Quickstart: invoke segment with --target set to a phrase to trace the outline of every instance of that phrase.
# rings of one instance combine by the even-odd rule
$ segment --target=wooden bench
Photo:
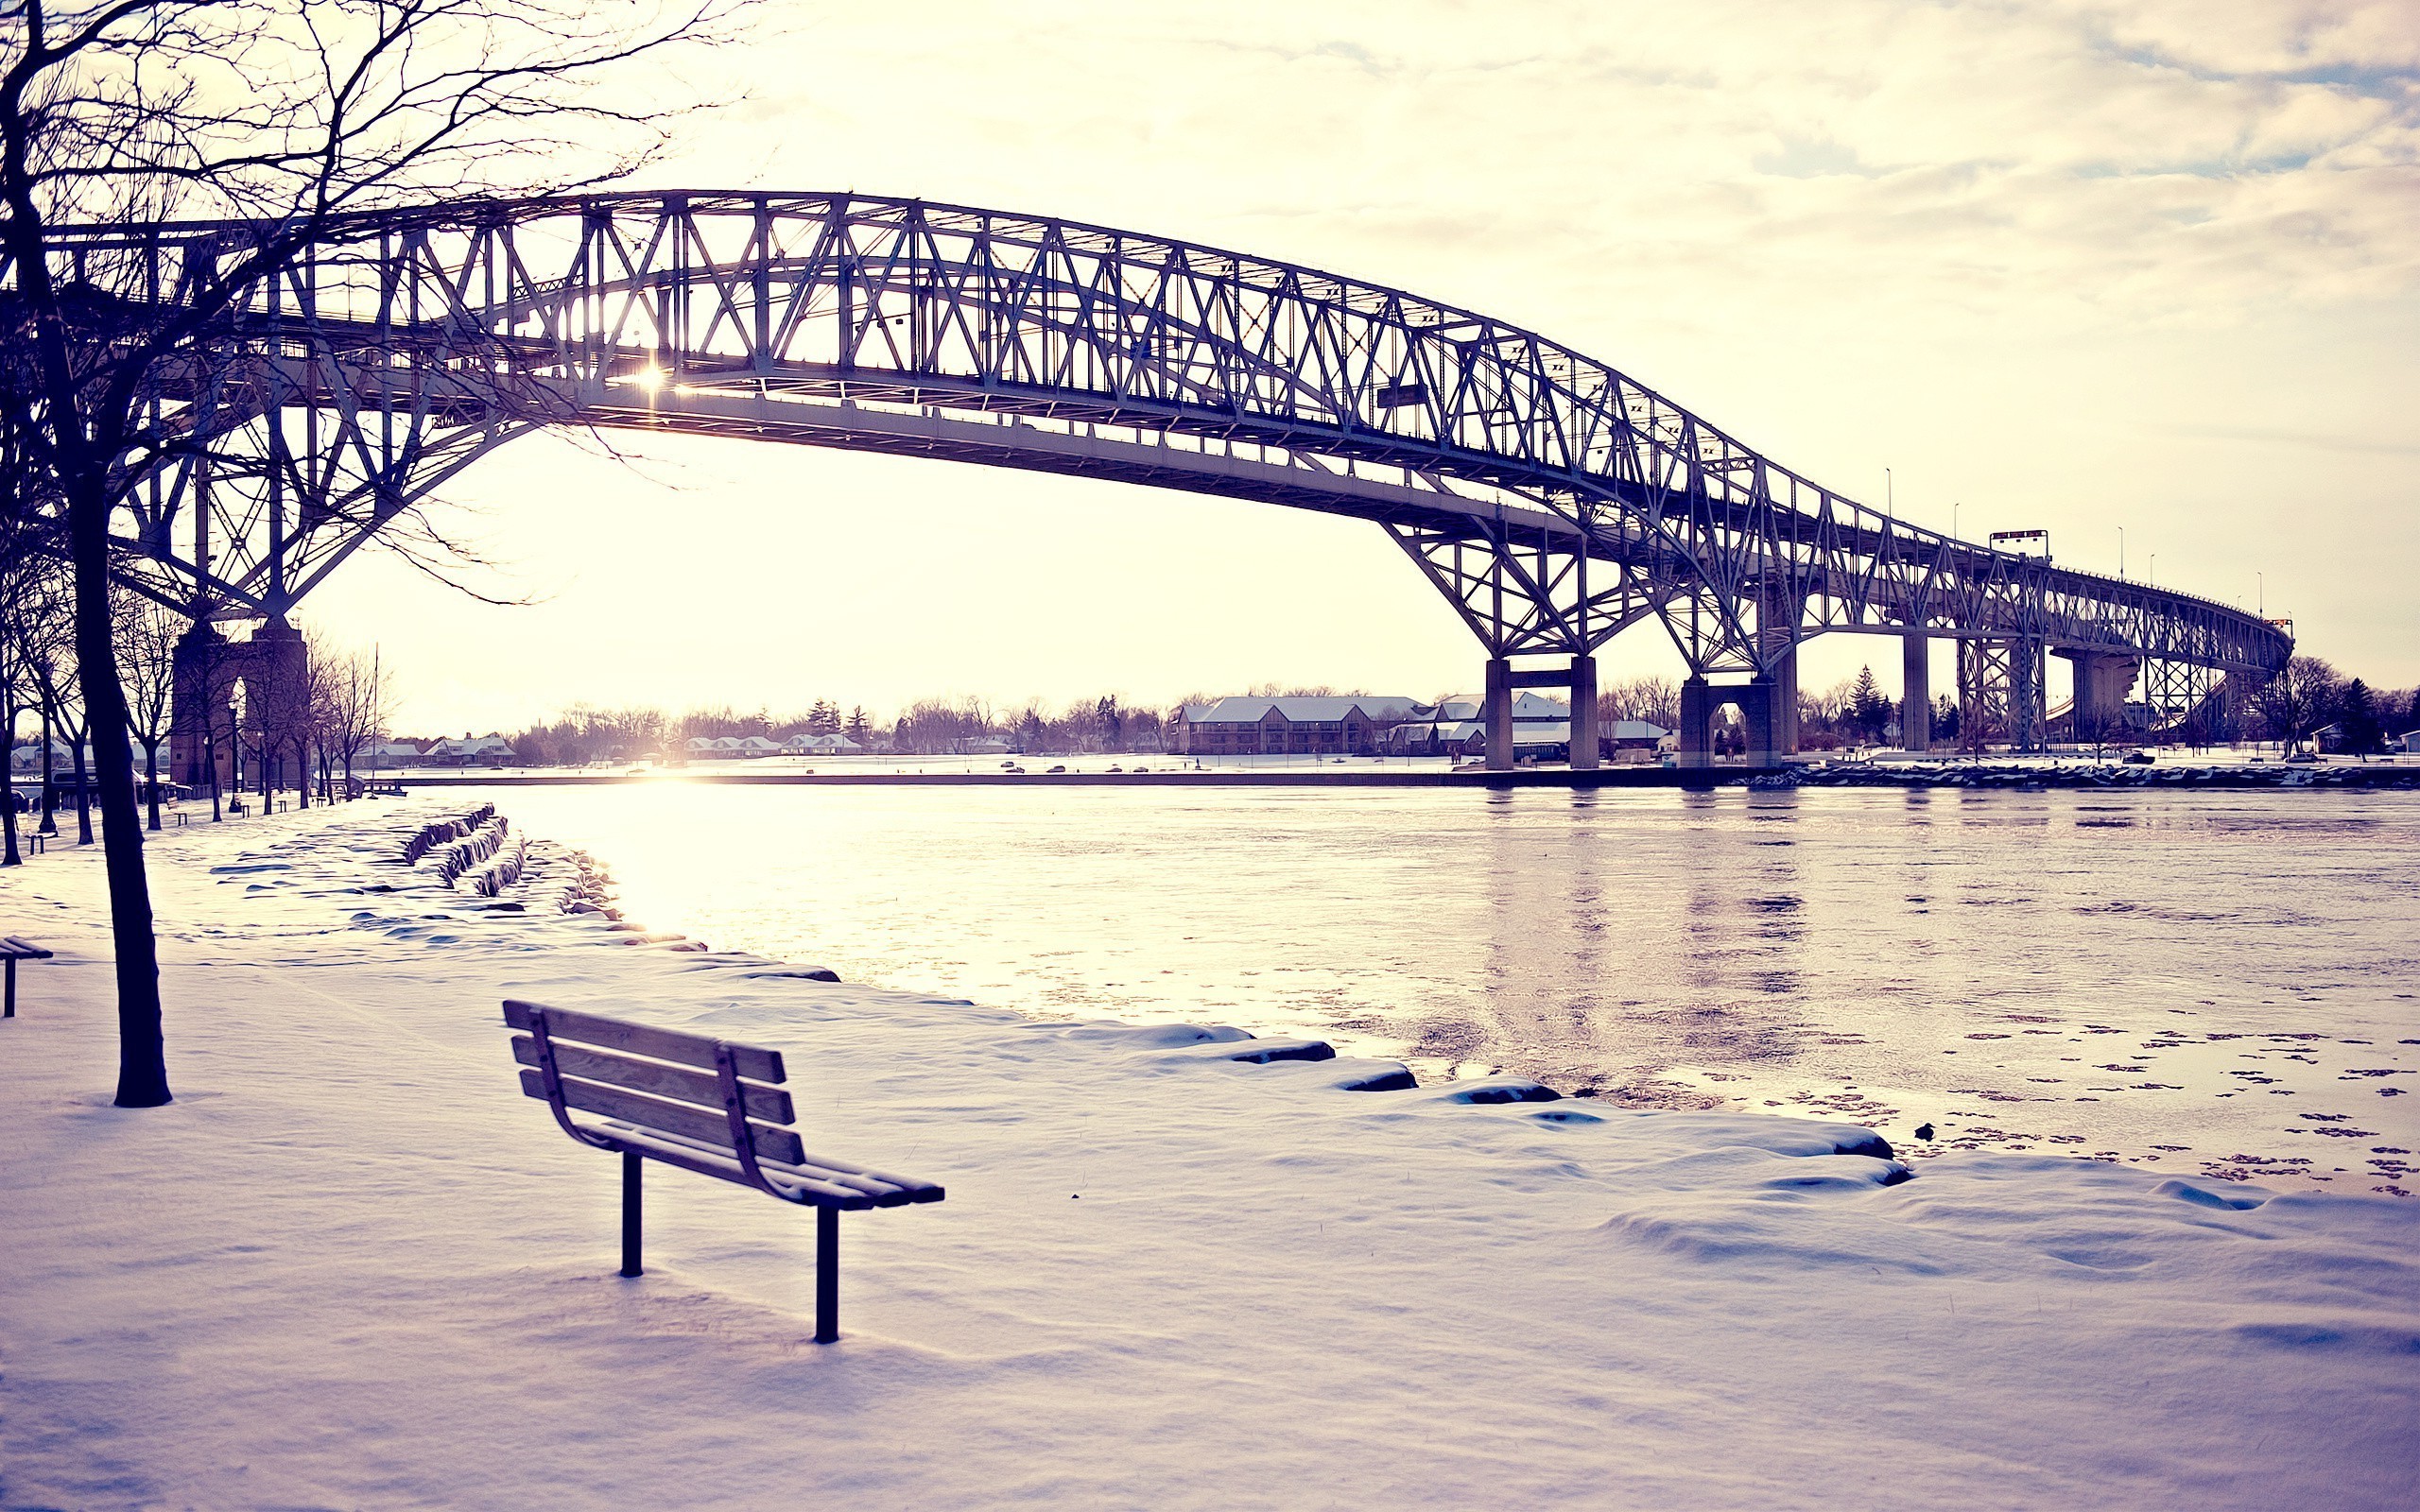
[[[774,1051],[509,999],[503,1005],[524,1093],[546,1101],[563,1132],[583,1144],[622,1154],[622,1277],[641,1275],[641,1161],[650,1160],[746,1186],[818,1211],[816,1343],[834,1342],[838,1334],[838,1213],[942,1201],[943,1187],[806,1153],[796,1130],[782,1055]],[[572,1110],[600,1115],[602,1124],[574,1122]]]
[[[15,1005],[18,961],[23,960],[52,958],[54,953],[17,936],[0,936],[0,961],[5,961],[5,1007],[0,1007],[0,1018],[13,1018],[16,1014]]]

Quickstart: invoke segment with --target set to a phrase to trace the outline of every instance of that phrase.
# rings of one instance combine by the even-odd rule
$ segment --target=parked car
[[[2144,750],[2138,749],[2129,753],[2121,759],[2123,765],[2152,765],[2155,760],[2152,754]]]
[[[2297,749],[2283,758],[2284,763],[2295,765],[2318,765],[2321,761],[2320,756],[2312,751]]]

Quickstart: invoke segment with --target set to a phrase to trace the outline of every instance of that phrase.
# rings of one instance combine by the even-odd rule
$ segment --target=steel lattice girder
[[[441,205],[338,220],[307,258],[252,298],[186,373],[165,372],[154,399],[158,432],[212,438],[206,460],[170,447],[141,491],[128,544],[246,609],[280,613],[360,541],[493,446],[536,424],[625,426],[907,453],[1153,483],[1379,520],[1430,570],[1449,541],[1503,557],[1542,530],[1547,555],[1612,564],[1613,603],[1575,615],[1533,572],[1536,597],[1489,620],[1481,638],[1528,649],[1585,650],[1643,605],[1663,618],[1698,670],[1768,671],[1806,632],[1895,627],[2128,653],[2261,676],[2282,664],[2291,642],[2267,622],[2204,598],[2071,571],[1918,530],[1803,479],[1619,372],[1531,333],[1472,312],[1305,267],[1080,223],[857,195],[698,191]],[[239,223],[86,228],[59,237],[62,273],[185,300],[258,238]],[[1467,618],[1475,601],[1429,571]]]

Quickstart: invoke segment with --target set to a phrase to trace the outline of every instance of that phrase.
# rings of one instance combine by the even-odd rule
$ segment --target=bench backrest
[[[735,1095],[743,1108],[752,1146],[759,1159],[798,1164],[805,1158],[799,1136],[786,1126],[795,1117],[780,1052],[509,999],[503,1005],[508,1025],[518,1032],[510,1040],[525,1094],[551,1102],[550,1074],[565,1107],[735,1151],[730,1107]]]
[[[10,959],[52,959],[53,953],[18,936],[0,936],[0,957]]]

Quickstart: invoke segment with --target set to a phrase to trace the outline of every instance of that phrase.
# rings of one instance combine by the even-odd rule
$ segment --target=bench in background
[[[52,958],[54,953],[17,936],[0,936],[0,961],[5,961],[5,1008],[0,1008],[0,1018],[13,1018],[16,1014],[15,1006],[18,961],[22,960]]]
[[[818,1211],[816,1342],[838,1339],[838,1213],[942,1201],[942,1187],[807,1153],[792,1125],[795,1116],[780,1052],[509,999],[504,1010],[524,1092],[547,1102],[563,1131],[582,1144],[622,1154],[623,1175],[622,1277],[641,1275],[641,1161],[648,1159],[749,1187]],[[601,1116],[604,1124],[576,1122],[573,1110]]]

